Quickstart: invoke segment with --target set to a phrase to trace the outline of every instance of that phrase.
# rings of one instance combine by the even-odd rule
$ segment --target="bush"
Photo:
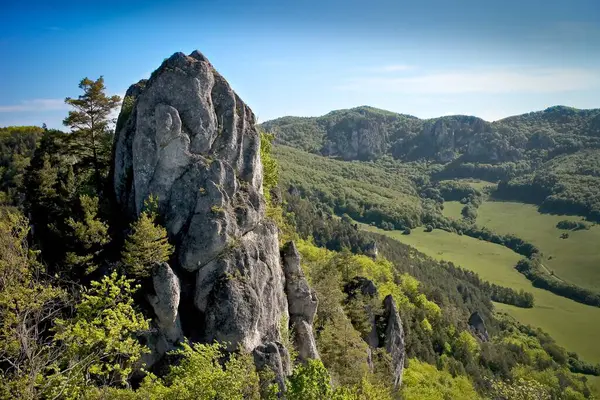
[[[590,225],[583,222],[566,220],[562,220],[557,223],[556,227],[559,229],[566,230],[586,230],[590,229]]]

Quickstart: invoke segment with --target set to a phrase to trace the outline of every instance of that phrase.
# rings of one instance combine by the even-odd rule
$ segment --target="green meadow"
[[[443,211],[443,215],[449,218],[454,219],[458,219],[462,218],[462,216],[461,212],[464,206],[463,204],[462,204],[458,201],[449,201],[443,203],[444,207]]]
[[[571,351],[577,352],[586,360],[600,363],[600,348],[597,344],[600,331],[600,308],[583,305],[545,290],[534,288],[526,278],[513,268],[521,256],[502,246],[469,237],[438,230],[428,233],[421,228],[414,229],[410,235],[404,235],[399,231],[386,231],[370,226],[362,225],[363,229],[386,235],[413,247],[431,257],[440,260],[450,261],[462,267],[478,273],[481,278],[496,284],[513,288],[517,290],[523,289],[534,294],[535,306],[529,310],[497,303],[496,308],[513,316],[523,323],[539,327],[553,336],[558,343]]]
[[[561,279],[579,286],[600,290],[600,229],[600,225],[592,226],[589,230],[571,231],[566,231],[556,228],[556,224],[562,220],[582,221],[581,217],[544,214],[538,212],[536,206],[514,202],[484,201],[478,210],[477,225],[484,226],[498,233],[504,234],[511,233],[537,246],[542,252],[545,266]],[[563,232],[568,232],[569,236],[566,240],[559,238]]]
[[[591,387],[592,387],[597,391],[595,392],[600,393],[600,377],[598,376],[586,376]]]

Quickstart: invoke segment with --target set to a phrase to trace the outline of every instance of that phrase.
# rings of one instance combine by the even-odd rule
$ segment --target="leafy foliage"
[[[224,356],[222,344],[197,344],[191,345],[183,342],[181,349],[175,351],[173,355],[180,358],[179,364],[171,366],[168,373],[161,379],[151,374],[147,376],[137,390],[108,388],[99,389],[93,389],[87,394],[87,398],[94,399],[138,399],[217,400],[237,400],[260,399],[260,391],[259,376],[254,367],[250,354],[240,355],[232,354],[226,362],[222,363],[220,359]]]
[[[416,359],[410,359],[404,375],[402,394],[404,399],[409,400],[425,399],[430,400],[445,399],[449,398],[454,399],[478,399],[482,398],[474,389],[472,384],[469,379],[463,376],[454,377],[449,373],[445,371],[439,371],[435,366],[424,363]]]
[[[149,321],[134,308],[133,295],[139,287],[131,285],[134,282],[114,272],[98,281],[93,281],[89,290],[83,293],[82,299],[75,307],[75,315],[71,319],[56,319],[54,340],[64,346],[63,357],[52,366],[52,373],[48,379],[53,383],[49,390],[52,396],[62,393],[63,398],[78,398],[89,383],[96,383],[104,386],[125,385],[141,357],[147,350],[138,340],[137,335],[149,329]]]
[[[327,213],[341,215],[346,212],[353,219],[367,223],[373,222],[378,224],[384,221],[390,222],[399,227],[404,226],[413,227],[420,224],[423,216],[423,209],[414,184],[409,178],[391,171],[389,172],[364,163],[347,163],[315,156],[286,147],[275,147],[275,154],[282,169],[281,185],[301,195],[314,203],[319,203],[326,207]]]
[[[261,145],[260,150],[261,161],[263,169],[263,180],[264,194],[267,202],[270,202],[271,192],[270,194],[271,189],[277,186],[279,175],[279,167],[277,161],[273,158],[272,151],[272,147],[273,135],[262,132],[260,132],[260,141]]]
[[[22,188],[25,171],[29,164],[31,159],[44,131],[42,128],[34,126],[12,127],[0,128],[0,203],[17,206],[23,204]]]
[[[559,156],[542,165],[539,169],[532,173],[509,180],[500,182],[495,196],[504,199],[510,199],[539,204],[540,211],[561,214],[572,214],[586,216],[590,221],[600,222],[600,150],[592,149]]]
[[[48,329],[52,320],[59,314],[64,306],[66,293],[41,278],[43,269],[34,252],[28,248],[26,238],[29,231],[28,221],[20,214],[2,209],[0,213],[0,384],[0,397],[30,399],[37,397],[40,376],[60,353],[53,345]]]

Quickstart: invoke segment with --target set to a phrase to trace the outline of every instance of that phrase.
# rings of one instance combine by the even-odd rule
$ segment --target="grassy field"
[[[399,231],[386,231],[362,224],[362,228],[387,235],[403,243],[407,244],[436,259],[449,261],[476,272],[484,279],[503,286],[526,290],[534,294],[535,306],[529,310],[501,304],[496,304],[497,309],[508,313],[523,323],[539,327],[546,331],[561,345],[569,350],[579,353],[583,359],[600,363],[600,347],[597,342],[600,331],[600,308],[587,306],[553,294],[547,291],[534,288],[526,278],[513,268],[521,256],[504,247],[465,236],[458,235],[439,230],[427,233],[421,228],[414,229],[410,235],[404,235]]]
[[[596,389],[596,393],[600,394],[600,377],[596,376],[586,376],[590,385],[591,386]]]
[[[463,217],[462,216],[461,212],[464,207],[465,206],[458,201],[450,201],[448,202],[443,202],[444,206],[443,215],[449,218],[455,219],[459,219]]]
[[[569,239],[561,239],[560,235],[566,231],[555,228],[558,222],[566,219],[580,222],[581,217],[540,214],[535,206],[513,202],[505,202],[485,201],[478,209],[477,224],[491,229],[496,232],[504,234],[511,233],[534,244],[542,251],[544,258],[544,265],[562,279],[580,286],[598,290],[600,286],[600,233],[600,226],[594,226],[589,230],[569,232]],[[448,215],[453,211],[454,205],[449,207]]]

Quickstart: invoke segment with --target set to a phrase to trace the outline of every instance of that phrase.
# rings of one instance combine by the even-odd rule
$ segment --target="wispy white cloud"
[[[406,77],[379,77],[367,76],[350,79],[347,83],[338,86],[338,90],[361,91],[373,91],[399,93],[437,94],[488,93],[496,94],[501,93],[547,93],[573,91],[589,89],[600,86],[600,71],[574,68],[568,69],[531,69],[508,68],[502,69],[438,72]]]
[[[290,62],[282,59],[266,59],[260,61],[259,64],[264,67],[281,67],[288,66]]]
[[[8,105],[0,105],[0,112],[28,112],[35,111],[33,112],[48,111],[65,110],[70,107],[64,103],[64,99],[33,99],[23,101],[18,104]]]
[[[386,65],[377,67],[370,68],[374,72],[398,72],[411,70],[415,69],[415,66],[404,64],[394,64],[390,65]]]

